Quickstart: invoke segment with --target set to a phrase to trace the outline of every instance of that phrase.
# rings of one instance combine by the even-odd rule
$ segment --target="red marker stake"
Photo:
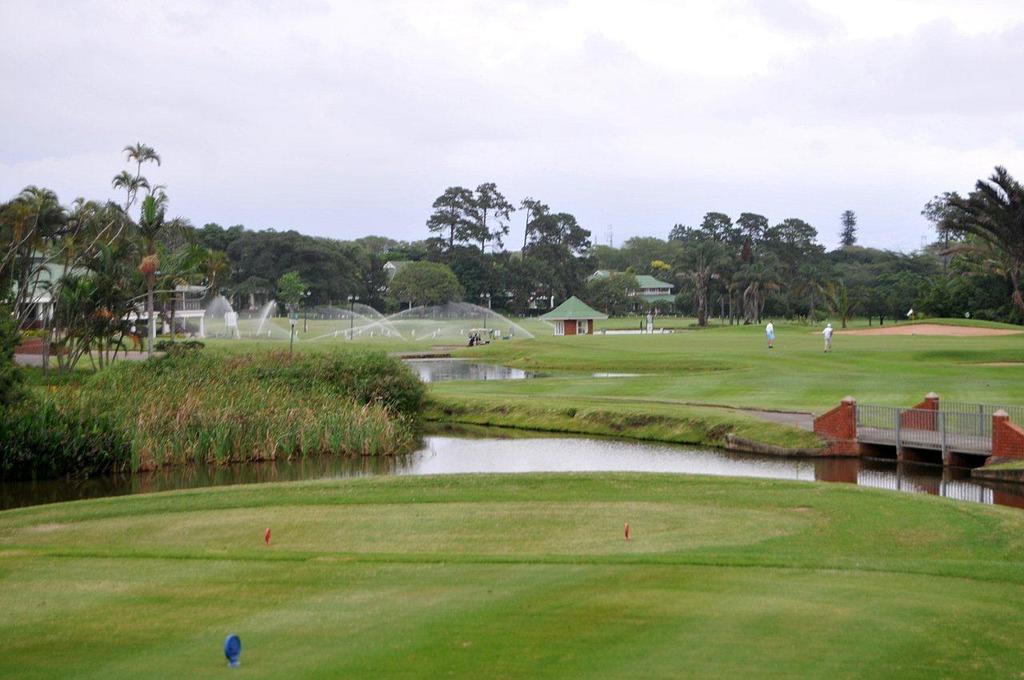
[[[625,523],[624,532],[624,536],[626,541],[630,541],[631,539],[631,531],[630,526],[628,522]]]
[[[271,541],[271,529],[268,527],[265,531],[264,540],[265,538],[265,544],[269,546]]]

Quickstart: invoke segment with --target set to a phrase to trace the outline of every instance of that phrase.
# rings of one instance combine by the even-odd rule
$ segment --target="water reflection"
[[[498,365],[480,363],[457,359],[411,359],[404,361],[413,371],[417,373],[422,381],[427,383],[460,380],[513,380],[531,377],[525,370]]]
[[[406,456],[386,458],[345,458],[333,456],[226,466],[179,466],[150,473],[79,480],[51,480],[35,482],[0,483],[0,509],[51,502],[210,486],[401,474],[410,475],[486,473],[624,471],[703,474],[846,483],[905,492],[939,495],[963,501],[1024,507],[1024,497],[1018,488],[984,484],[971,480],[969,470],[872,459],[786,459],[715,450],[611,440],[560,437],[496,438],[492,432],[485,438],[440,435],[425,437],[423,449]]]

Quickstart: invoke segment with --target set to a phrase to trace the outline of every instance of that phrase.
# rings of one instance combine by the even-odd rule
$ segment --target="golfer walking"
[[[832,323],[828,323],[822,332],[824,340],[824,352],[830,352],[832,347],[832,342],[833,328],[831,324]]]
[[[768,343],[768,348],[773,349],[775,338],[775,331],[773,323],[769,321],[765,329],[766,334]]]

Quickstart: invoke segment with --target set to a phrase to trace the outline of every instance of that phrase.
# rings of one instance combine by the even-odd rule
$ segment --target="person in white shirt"
[[[828,323],[822,332],[824,340],[824,352],[828,352],[831,351],[832,345],[833,328],[830,322]]]
[[[772,349],[774,344],[775,338],[775,331],[773,323],[769,321],[765,329],[766,334],[768,343],[768,348]]]

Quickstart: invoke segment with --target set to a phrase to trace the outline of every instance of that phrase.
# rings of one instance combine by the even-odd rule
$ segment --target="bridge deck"
[[[945,450],[972,455],[991,455],[991,437],[985,436],[946,433]],[[938,450],[943,450],[942,433],[935,430],[926,430],[901,428],[899,436],[899,445],[908,447]],[[897,436],[895,428],[881,428],[857,427],[857,441],[864,443],[893,446],[897,446]]]

